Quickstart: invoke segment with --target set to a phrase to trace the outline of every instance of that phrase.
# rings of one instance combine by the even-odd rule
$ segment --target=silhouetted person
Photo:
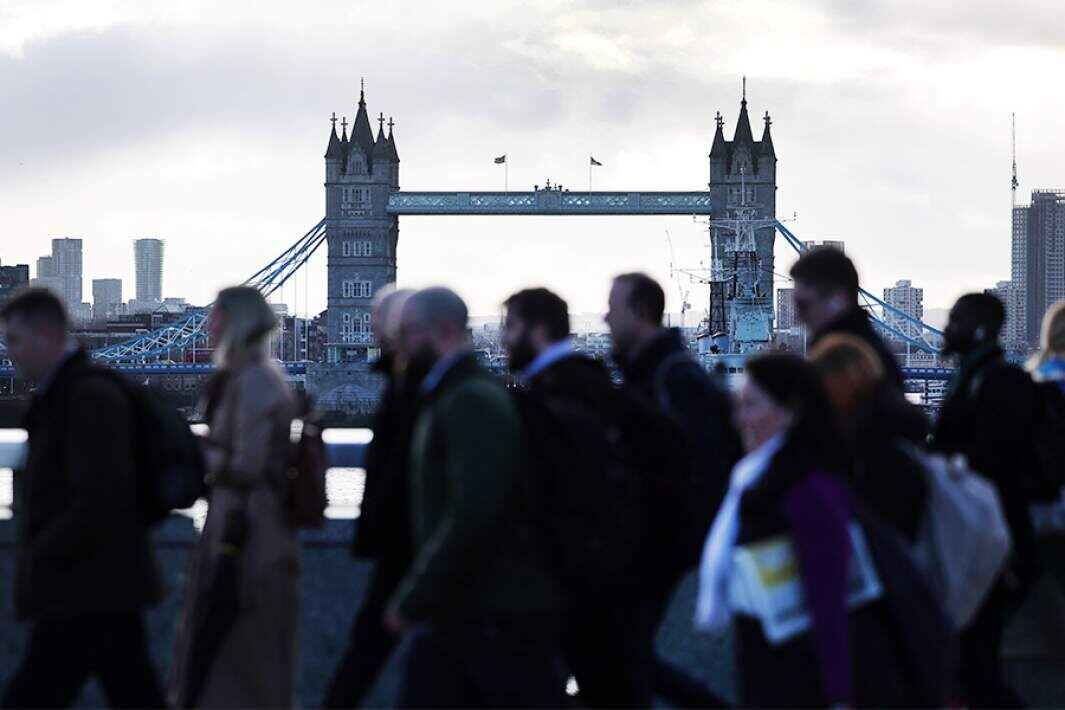
[[[559,502],[561,514],[592,518],[591,511],[627,511],[626,500],[607,500],[611,496],[628,497],[629,490],[604,489],[599,473],[609,466],[617,450],[610,450],[612,432],[623,438],[624,401],[602,363],[576,351],[571,340],[568,308],[564,300],[544,287],[519,291],[508,298],[502,337],[510,369],[518,376],[548,422],[526,422],[530,430],[534,461],[545,447],[562,447],[550,461],[567,456],[559,471],[536,470],[536,476],[584,477],[585,481],[564,489],[570,499],[583,494],[585,501],[543,501],[540,515],[551,515]],[[627,549],[611,551],[623,561],[627,551],[628,562],[606,579],[589,580],[590,584],[569,587],[570,605],[564,636],[565,657],[579,687],[579,701],[582,706],[604,708],[651,706],[649,653],[637,620],[642,612],[640,595],[635,593],[634,582],[642,571],[637,567],[640,521],[629,518],[622,522],[630,528],[606,539],[612,529],[590,530],[579,525],[565,527],[561,534],[577,535],[594,534],[599,545],[623,546]],[[551,541],[574,550],[585,550],[585,538]],[[631,458],[617,464],[632,473],[633,483],[640,485]],[[588,508],[566,509],[566,503],[588,504]],[[550,425],[572,428],[560,433]],[[632,498],[638,511],[638,487]],[[581,440],[558,441],[568,436]]]
[[[20,618],[32,622],[25,654],[4,695],[5,707],[65,707],[71,705],[90,676],[98,677],[107,700],[115,707],[163,707],[164,700],[148,650],[142,610],[162,597],[162,589],[148,533],[138,508],[135,427],[132,402],[109,373],[102,372],[68,336],[68,320],[60,300],[48,291],[31,288],[18,295],[0,311],[9,357],[21,375],[37,386],[24,422],[29,434],[27,464],[15,474],[15,512],[17,531],[14,605]]]
[[[926,445],[929,423],[922,411],[907,401],[903,393],[885,379],[883,367],[875,352],[864,340],[850,334],[832,333],[819,340],[809,353],[810,361],[818,372],[829,396],[838,413],[853,454],[853,464],[849,480],[854,491],[874,511],[894,527],[911,543],[915,542],[924,519],[928,492],[924,468],[915,452]]]
[[[944,334],[944,354],[958,356],[958,366],[932,435],[934,448],[947,453],[964,453],[970,466],[995,484],[1009,525],[1013,543],[1013,561],[968,626],[963,630],[961,679],[967,702],[973,707],[1019,706],[1020,700],[1004,682],[1001,673],[999,654],[1009,596],[1017,596],[1034,575],[1036,566],[1035,547],[1028,502],[1021,476],[1039,467],[1033,439],[1035,433],[1036,391],[1030,377],[1020,368],[1006,361],[997,340],[1006,315],[1001,302],[992,295],[976,293],[963,296],[953,305]]]
[[[173,705],[181,707],[292,707],[295,703],[301,597],[301,548],[298,530],[290,523],[284,501],[291,423],[297,411],[295,397],[279,366],[268,356],[269,337],[276,327],[276,316],[259,291],[242,285],[220,291],[205,326],[214,344],[219,368],[205,405],[210,434],[206,443],[207,481],[210,488],[207,518],[190,566],[184,606],[178,625],[168,691]],[[224,584],[223,570],[235,570],[235,575]]]
[[[859,278],[853,262],[840,250],[832,247],[817,247],[804,252],[790,270],[794,283],[793,297],[797,316],[801,323],[809,329],[811,346],[830,333],[849,333],[867,342],[880,358],[887,380],[902,388],[903,378],[897,359],[874,330],[868,316],[858,305]]]
[[[739,454],[739,444],[731,423],[731,406],[727,395],[689,354],[678,329],[662,327],[665,304],[664,292],[656,281],[639,272],[616,276],[611,289],[606,320],[612,336],[615,359],[623,375],[623,389],[634,398],[647,404],[680,428],[685,451],[678,462],[678,451],[659,451],[663,469],[657,479],[669,482],[673,492],[663,498],[663,505],[651,505],[643,585],[650,619],[647,641],[651,645],[680,578],[697,563],[700,547],[727,487],[729,467]],[[681,706],[701,706],[715,701],[712,697],[701,694],[700,684],[655,656],[654,689]],[[682,471],[665,470],[679,467]]]
[[[431,288],[415,293],[404,306],[400,331],[400,348],[410,355],[410,367],[429,370],[420,387],[425,400],[415,425],[411,457],[412,512],[414,523],[415,559],[385,615],[392,631],[413,630],[398,703],[405,707],[557,707],[565,702],[559,647],[563,593],[534,531],[531,468],[528,447],[516,408],[504,389],[481,369],[467,343],[467,308],[461,299],[447,288]]]
[[[372,424],[373,438],[367,448],[365,464],[366,480],[353,547],[354,555],[374,562],[369,583],[351,629],[349,645],[336,670],[324,704],[328,708],[346,708],[359,706],[400,639],[384,626],[384,614],[387,604],[409,567],[412,556],[412,523],[409,507],[409,466],[411,435],[417,411],[421,374],[410,368],[398,345],[400,318],[404,304],[413,291],[404,289],[380,293],[370,320],[382,354],[372,367],[385,381],[380,403]]]

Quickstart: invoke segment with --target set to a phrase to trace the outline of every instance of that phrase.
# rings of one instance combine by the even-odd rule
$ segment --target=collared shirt
[[[452,366],[470,352],[465,348],[461,348],[440,358],[434,365],[422,381],[420,388],[422,394],[428,394],[435,390]]]
[[[57,363],[47,375],[38,382],[35,391],[36,396],[41,396],[54,381],[56,376],[61,369],[79,350],[77,346],[70,345],[64,352]]]
[[[571,338],[567,338],[552,344],[539,353],[527,367],[521,372],[521,378],[527,381],[558,361],[565,358],[576,354]]]

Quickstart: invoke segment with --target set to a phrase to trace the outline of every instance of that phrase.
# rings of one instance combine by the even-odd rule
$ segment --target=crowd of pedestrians
[[[407,637],[397,704],[403,707],[651,707],[659,698],[678,707],[726,707],[714,688],[663,659],[655,650],[658,631],[682,578],[694,572],[698,587],[691,624],[707,634],[731,629],[738,706],[1021,706],[1003,677],[1000,655],[1004,626],[1041,573],[1029,507],[1059,495],[1065,479],[1065,303],[1047,313],[1040,352],[1025,369],[1008,361],[998,343],[1005,311],[994,295],[968,294],[954,304],[944,335],[944,353],[958,358],[956,375],[935,421],[906,399],[900,365],[858,304],[858,271],[842,251],[808,250],[793,267],[795,307],[810,335],[807,357],[785,352],[751,353],[735,394],[691,356],[679,331],[662,326],[666,298],[659,284],[640,272],[618,275],[610,289],[606,319],[613,341],[613,368],[575,349],[566,301],[544,287],[521,290],[506,298],[501,334],[512,376],[505,383],[482,368],[470,347],[466,304],[446,287],[378,293],[372,320],[384,385],[366,457],[366,486],[352,552],[373,564],[370,579],[322,704],[329,708],[359,707],[402,638]],[[293,707],[301,617],[299,528],[287,511],[294,471],[290,450],[299,403],[265,349],[276,318],[257,290],[238,286],[220,292],[207,322],[219,365],[200,406],[210,433],[202,439],[207,520],[189,566],[170,670],[162,685],[148,653],[142,612],[163,594],[149,535],[153,520],[139,509],[146,494],[140,412],[120,380],[71,344],[62,304],[46,291],[26,290],[0,311],[10,359],[37,388],[26,419],[30,456],[15,478],[18,537],[15,588],[17,613],[31,624],[28,647],[3,696],[4,707],[68,707],[90,676],[97,676],[111,705],[126,707]],[[948,541],[928,534],[939,516],[960,512],[955,560]],[[946,591],[966,586],[971,600],[962,606]],[[981,526],[987,535],[964,535],[964,525]],[[981,571],[962,564],[979,557]]]

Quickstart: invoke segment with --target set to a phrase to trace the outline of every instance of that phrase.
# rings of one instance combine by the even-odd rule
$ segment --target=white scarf
[[[728,595],[729,575],[733,550],[739,531],[739,503],[744,492],[759,480],[766,470],[775,453],[780,449],[786,438],[786,433],[780,432],[742,458],[733,468],[727,493],[714,521],[704,546],[699,572],[699,585],[695,610],[695,625],[702,630],[715,630],[725,627],[731,620],[731,611]]]

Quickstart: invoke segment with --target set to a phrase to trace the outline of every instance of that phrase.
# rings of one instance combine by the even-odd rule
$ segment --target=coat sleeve
[[[78,385],[72,390],[66,429],[63,436],[64,463],[69,475],[70,503],[36,539],[30,554],[33,560],[63,560],[77,557],[96,547],[107,545],[119,535],[126,534],[138,515],[136,496],[137,483],[132,433],[133,419],[131,403],[117,385],[101,377],[93,377]]]
[[[488,386],[475,383],[464,386],[446,401],[446,405],[433,413],[433,425],[441,428],[438,434],[445,442],[441,474],[446,482],[444,512],[435,528],[429,533],[397,595],[397,602],[402,613],[414,622],[431,618],[433,610],[448,608],[462,594],[471,577],[491,553],[498,529],[506,523],[505,512],[517,481],[516,454],[521,434],[516,417],[498,402],[498,394]]]
[[[730,466],[728,447],[723,437],[730,420],[730,408],[727,395],[711,382],[704,372],[694,364],[673,367],[665,379],[664,386],[669,410],[683,429],[689,444],[695,470],[705,477],[713,497],[714,511],[723,498],[727,489]]]
[[[812,637],[826,701],[831,705],[849,705],[852,698],[852,670],[851,645],[846,598],[847,579],[850,561],[850,546],[848,526],[851,518],[849,502],[840,485],[825,474],[812,474],[789,491],[784,500],[784,509],[800,566],[804,594],[813,620]]]

